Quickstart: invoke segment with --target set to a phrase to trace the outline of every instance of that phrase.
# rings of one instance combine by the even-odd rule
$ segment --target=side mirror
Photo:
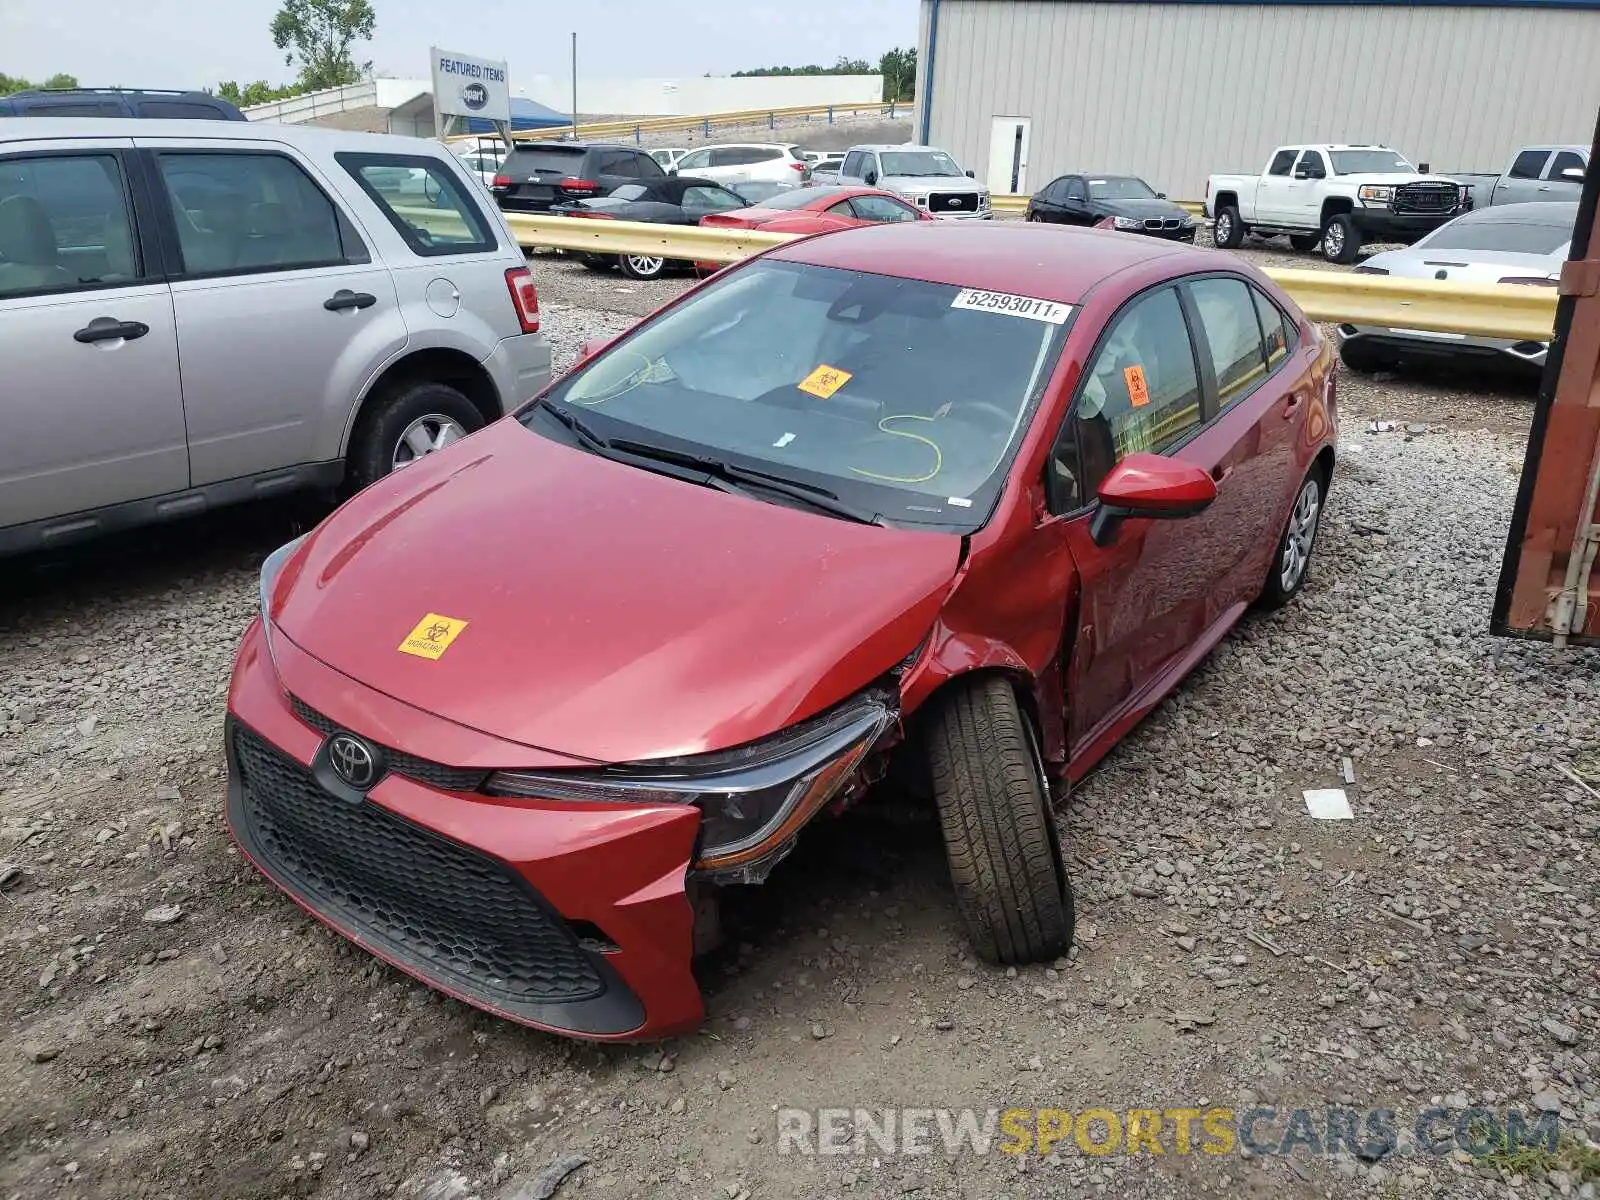
[[[875,186],[878,181],[878,175],[874,170],[868,169],[863,177],[864,183],[869,186]]]
[[[1215,481],[1205,470],[1191,463],[1143,452],[1137,452],[1127,456],[1105,476],[1098,489],[1099,504],[1090,522],[1089,533],[1097,545],[1106,545],[1113,540],[1122,520],[1130,517],[1152,519],[1178,519],[1195,515],[1209,506],[1217,496]]]
[[[1296,168],[1293,173],[1294,180],[1302,181],[1310,179],[1312,176],[1309,168],[1301,166]]]
[[[1561,179],[1580,183],[1584,181],[1585,177],[1585,171],[1580,168],[1569,167],[1562,170],[1559,175]]]
[[[1418,172],[1421,174],[1427,174],[1430,170],[1430,165],[1428,162],[1424,162],[1418,165]]]
[[[670,176],[677,176],[679,173],[679,167],[675,164],[667,168],[667,174]]]
[[[1167,193],[1163,192],[1156,193],[1157,198],[1162,199],[1168,199]]]
[[[969,178],[975,178],[975,171],[972,169],[967,169],[964,174]]]

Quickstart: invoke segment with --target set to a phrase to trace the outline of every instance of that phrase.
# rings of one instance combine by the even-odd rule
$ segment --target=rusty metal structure
[[[1495,634],[1550,640],[1560,646],[1575,644],[1600,645],[1600,444],[1600,203],[1600,171],[1590,170],[1584,186],[1570,256],[1563,269],[1556,319],[1556,335],[1546,362],[1491,619],[1491,629]],[[1597,121],[1594,152],[1600,155],[1600,125]]]

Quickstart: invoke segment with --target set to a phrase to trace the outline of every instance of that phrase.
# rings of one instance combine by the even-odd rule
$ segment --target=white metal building
[[[1500,171],[1521,144],[1590,143],[1600,105],[1600,0],[1459,0],[1451,5],[1433,0],[1277,3],[1260,0],[1183,0],[1160,2],[1080,0],[921,0],[918,97],[920,139],[947,149],[997,192],[1031,192],[1069,170],[1135,174],[1177,199],[1200,199],[1208,173],[1259,170],[1279,143],[1381,142],[1438,171]]]

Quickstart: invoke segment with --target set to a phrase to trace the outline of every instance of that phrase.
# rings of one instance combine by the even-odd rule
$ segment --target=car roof
[[[850,146],[849,151],[915,151],[920,150],[947,153],[939,147],[918,143],[881,143],[877,144],[862,144]]]
[[[448,154],[442,144],[428,139],[341,130],[315,126],[199,119],[181,120],[103,117],[0,117],[0,143],[47,140],[69,140],[99,138],[171,138],[189,140],[222,140],[287,144],[307,149],[385,151],[401,154]]]
[[[1534,223],[1575,227],[1578,201],[1541,201],[1508,204],[1470,210],[1456,220],[1466,223]]]
[[[543,150],[554,149],[586,151],[591,149],[624,150],[647,154],[650,152],[642,147],[629,144],[598,141],[553,140],[518,140],[513,143],[513,149]]]
[[[1075,303],[1110,275],[1157,259],[1170,260],[1171,274],[1220,268],[1216,253],[1151,238],[1058,226],[1039,226],[1020,223],[918,221],[868,226],[841,233],[803,239],[769,252],[770,258]]]

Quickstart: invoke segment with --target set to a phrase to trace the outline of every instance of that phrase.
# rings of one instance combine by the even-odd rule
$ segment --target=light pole
[[[577,34],[574,30],[571,35],[572,84],[572,121],[573,137],[575,141],[578,135],[577,68]]]

